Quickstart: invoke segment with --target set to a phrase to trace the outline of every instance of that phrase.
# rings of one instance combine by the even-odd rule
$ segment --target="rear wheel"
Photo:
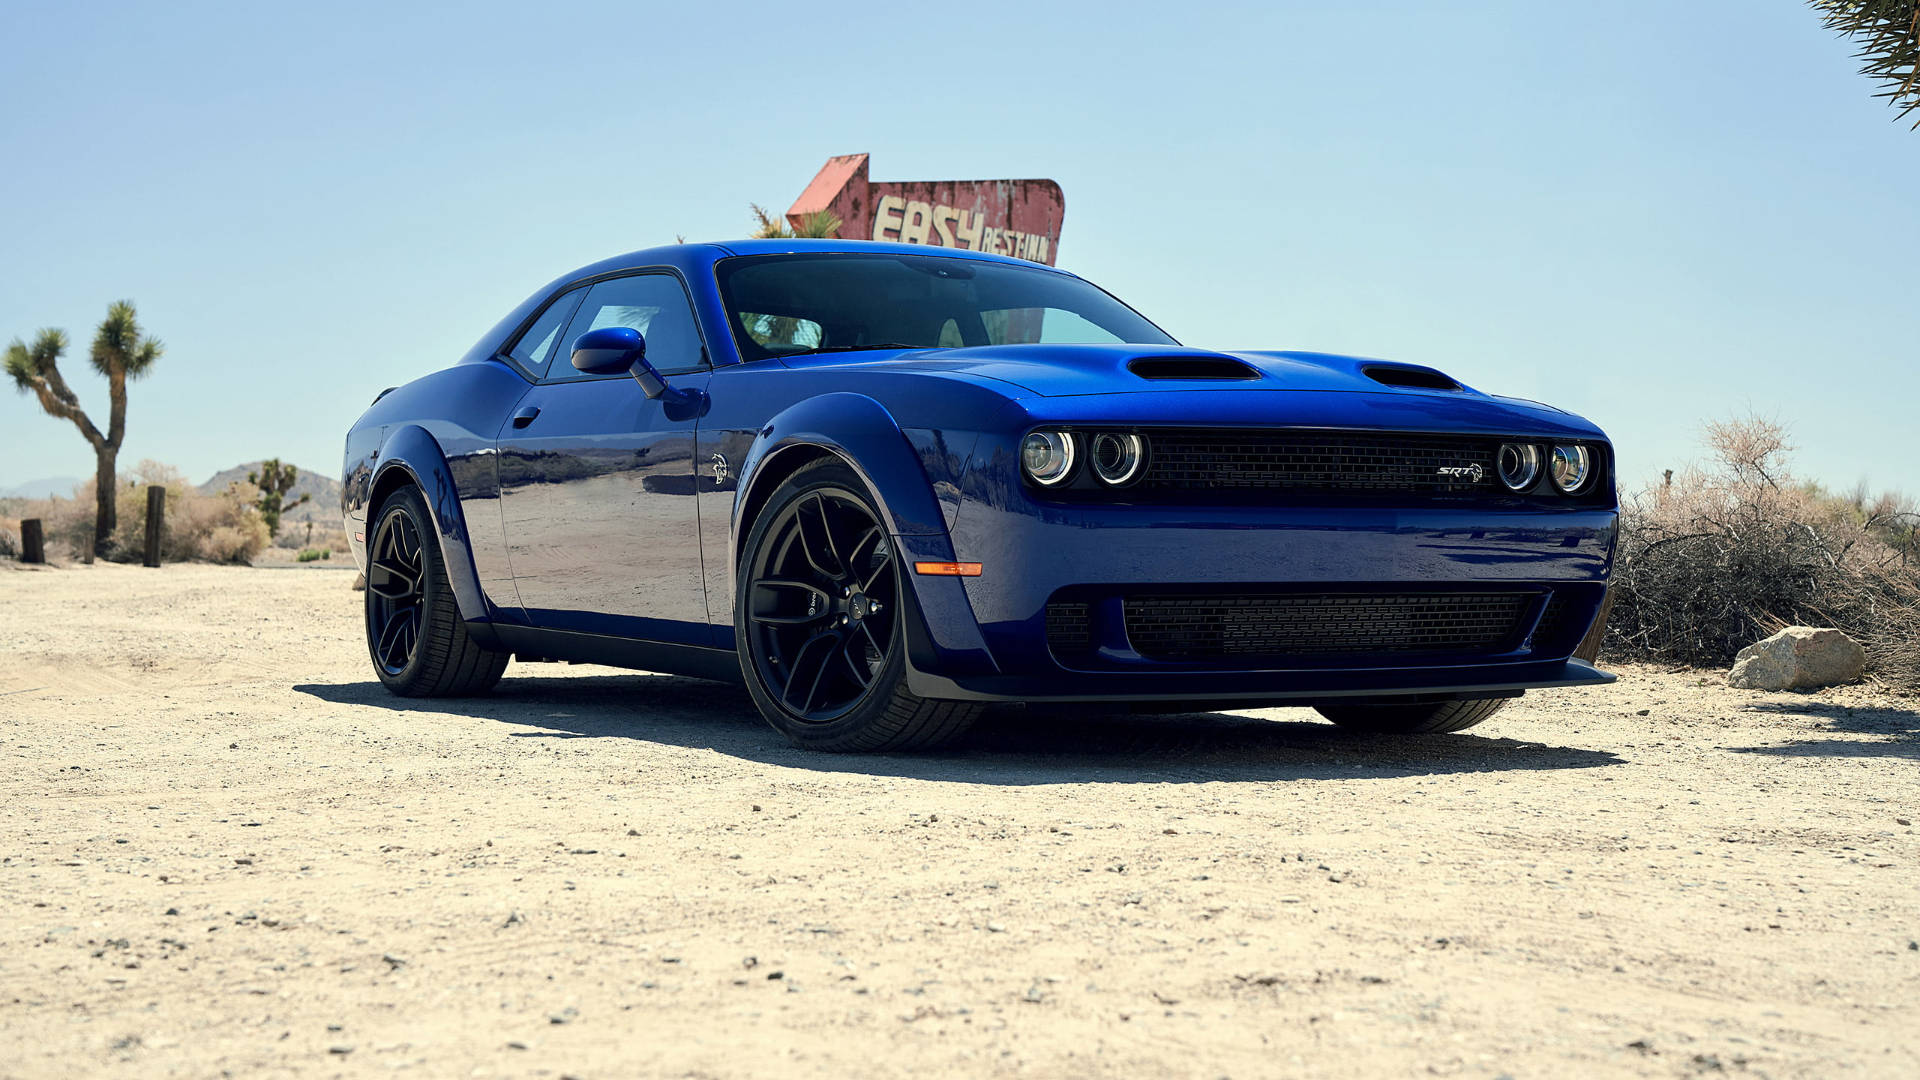
[[[1318,706],[1317,710],[1322,716],[1340,726],[1356,730],[1386,734],[1420,734],[1457,732],[1479,724],[1503,707],[1508,698],[1487,699],[1405,704],[1339,704]]]
[[[744,678],[756,706],[768,723],[799,747],[830,751],[863,751],[929,748],[961,735],[981,711],[977,705],[922,699],[907,689],[905,674],[906,583],[890,537],[860,478],[843,463],[829,460],[801,468],[776,490],[754,522],[745,545],[736,598],[736,635]]]
[[[467,696],[485,693],[498,682],[509,660],[508,654],[482,648],[471,639],[453,596],[443,559],[424,501],[416,488],[406,487],[391,493],[376,513],[367,552],[365,619],[369,652],[379,678],[392,692],[404,696]]]

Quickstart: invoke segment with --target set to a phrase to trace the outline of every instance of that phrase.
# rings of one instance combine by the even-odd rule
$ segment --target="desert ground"
[[[1624,669],[1617,685],[1527,697],[1471,733],[1395,740],[1349,736],[1299,709],[1173,716],[997,714],[957,750],[919,756],[827,757],[789,749],[730,687],[598,668],[515,664],[493,698],[425,703],[388,697],[366,666],[350,572],[329,568],[11,568],[0,569],[0,1076],[871,1077],[1920,1076],[1920,703],[1861,686],[1800,695],[1733,691],[1714,673]]]

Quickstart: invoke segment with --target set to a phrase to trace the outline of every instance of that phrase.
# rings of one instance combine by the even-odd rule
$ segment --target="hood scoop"
[[[1422,367],[1378,364],[1370,364],[1362,367],[1363,374],[1381,384],[1395,387],[1447,391],[1460,391],[1464,388],[1450,377],[1436,370]]]
[[[1222,380],[1255,381],[1262,377],[1259,371],[1246,363],[1228,356],[1205,356],[1174,355],[1138,357],[1127,363],[1127,369],[1140,378],[1150,380]]]

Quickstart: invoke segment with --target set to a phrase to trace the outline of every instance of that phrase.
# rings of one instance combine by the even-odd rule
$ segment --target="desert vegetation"
[[[1860,46],[1856,56],[1862,63],[1862,74],[1881,83],[1884,89],[1875,96],[1887,98],[1902,119],[1920,109],[1920,0],[1809,0],[1821,14],[1826,25]],[[1916,119],[1914,127],[1920,130],[1920,119]]]
[[[1709,461],[1667,475],[1660,484],[1624,497],[1613,610],[1604,653],[1608,658],[1722,667],[1743,647],[1789,624],[1829,626],[1843,630],[1867,648],[1870,675],[1903,692],[1920,692],[1920,507],[1898,495],[1870,495],[1864,486],[1844,495],[1792,477],[1789,433],[1779,422],[1751,416],[1705,425]]]
[[[114,529],[99,550],[134,559],[143,549],[147,487],[157,485],[166,489],[161,555],[167,562],[190,561],[249,564],[268,544],[268,530],[247,496],[233,489],[207,495],[196,490],[177,469],[151,460],[141,462],[133,471],[119,474],[108,495],[114,507]],[[50,549],[76,558],[98,542],[95,530],[101,500],[95,479],[78,486],[72,499],[10,500],[0,528],[17,533],[20,519],[40,517]]]

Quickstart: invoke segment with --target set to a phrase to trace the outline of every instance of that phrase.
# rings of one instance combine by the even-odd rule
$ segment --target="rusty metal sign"
[[[991,252],[1054,265],[1064,211],[1064,196],[1057,182],[1046,179],[960,181],[872,182],[868,174],[869,155],[863,153],[831,157],[786,214],[797,227],[806,216],[826,209],[841,220],[840,237],[923,244]]]

